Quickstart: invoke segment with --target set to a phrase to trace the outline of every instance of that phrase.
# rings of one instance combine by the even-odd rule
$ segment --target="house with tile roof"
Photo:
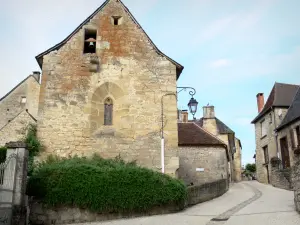
[[[14,87],[13,89],[0,99],[0,146],[4,146],[7,142],[14,141],[19,141],[24,134],[24,130],[29,123],[34,123],[35,125],[38,111],[39,98],[40,82],[40,72],[33,72],[33,74],[28,76]]]
[[[242,165],[241,161],[242,157],[241,150],[242,152],[242,145],[240,140],[235,136],[235,132],[230,128],[215,115],[215,106],[203,106],[203,117],[196,121],[201,127],[214,135],[218,138],[222,140],[227,144],[229,153],[229,172],[231,179],[231,181],[238,182],[242,180],[241,173],[241,169]]]
[[[235,132],[231,129],[224,123],[220,119],[215,116],[215,106],[203,106],[203,117],[199,119],[192,121],[188,121],[195,123],[199,127],[200,127],[205,131],[209,133],[214,137],[226,144],[228,153],[228,173],[231,181],[237,182],[241,181],[242,177],[241,174],[242,164],[241,160],[242,156],[241,149],[242,151],[242,145],[240,140],[235,136]],[[188,118],[187,111],[183,111],[185,112],[181,112],[183,120],[184,122]]]
[[[256,158],[257,176],[258,181],[264,183],[269,183],[275,186],[290,189],[290,185],[289,168],[293,165],[295,157],[294,150],[291,149],[296,149],[297,141],[297,122],[299,109],[298,107],[299,85],[279,83],[275,83],[265,104],[264,103],[264,94],[262,93],[257,94],[257,100],[258,114],[251,123],[255,125],[256,152],[255,154]],[[278,168],[272,167],[271,159],[276,159],[276,158],[280,159],[281,163]]]
[[[195,122],[183,121],[178,123],[178,135],[179,157],[179,164],[178,177],[184,181],[188,185],[198,185],[206,183],[209,183],[224,179],[229,180],[229,175],[228,164],[230,155],[228,149],[227,144],[217,137],[204,129]]]

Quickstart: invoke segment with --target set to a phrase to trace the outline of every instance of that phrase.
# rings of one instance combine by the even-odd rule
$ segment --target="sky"
[[[254,126],[250,122],[257,114],[256,93],[263,92],[267,98],[275,82],[300,84],[300,27],[299,0],[147,0],[122,0],[159,49],[167,55],[184,66],[185,68],[178,82],[178,86],[191,86],[197,90],[195,97],[199,103],[196,117],[200,118],[203,114],[202,106],[209,104],[215,106],[216,116],[231,128],[242,143],[242,150],[243,164],[254,162],[253,156],[255,152]],[[102,4],[104,0],[75,0],[2,0],[0,11],[0,25],[1,29],[0,42],[0,97],[4,95],[33,71],[40,71],[35,56],[60,42],[71,33],[74,29]],[[187,92],[180,92],[178,105],[182,109],[187,109],[187,104],[190,98]]]

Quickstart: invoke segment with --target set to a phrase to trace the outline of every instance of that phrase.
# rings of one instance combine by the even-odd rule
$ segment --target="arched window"
[[[111,98],[106,98],[105,102],[104,103],[104,125],[109,126],[107,125],[112,125],[113,111],[113,102]]]

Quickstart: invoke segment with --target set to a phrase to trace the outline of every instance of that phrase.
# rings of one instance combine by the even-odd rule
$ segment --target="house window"
[[[281,155],[283,168],[289,168],[290,166],[290,161],[289,154],[288,145],[287,138],[285,137],[280,139]]]
[[[269,124],[272,124],[272,114],[270,112],[269,117]]]
[[[264,157],[265,164],[268,164],[269,162],[269,161],[268,146],[264,146],[266,147],[263,147]]]
[[[25,104],[27,100],[26,97],[21,97],[21,103],[24,104]]]
[[[97,31],[95,30],[86,29],[85,31],[84,42],[84,53],[96,53],[96,45]]]
[[[295,130],[296,130],[297,142],[298,146],[300,146],[300,126],[297,126]]]
[[[119,16],[112,16],[112,21],[113,25],[118,26],[122,24],[123,22],[123,17]]]
[[[111,98],[107,98],[105,101],[104,108],[104,125],[108,126],[111,125],[112,125],[113,109],[113,103]]]
[[[261,123],[261,137],[263,137],[267,136],[267,131],[266,120],[263,120]]]

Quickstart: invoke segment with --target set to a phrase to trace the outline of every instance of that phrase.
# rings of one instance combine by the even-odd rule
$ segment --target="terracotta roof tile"
[[[178,144],[181,145],[226,145],[225,143],[220,140],[216,137],[202,129],[201,127],[196,124],[192,122],[187,122],[189,123],[178,123]]]

